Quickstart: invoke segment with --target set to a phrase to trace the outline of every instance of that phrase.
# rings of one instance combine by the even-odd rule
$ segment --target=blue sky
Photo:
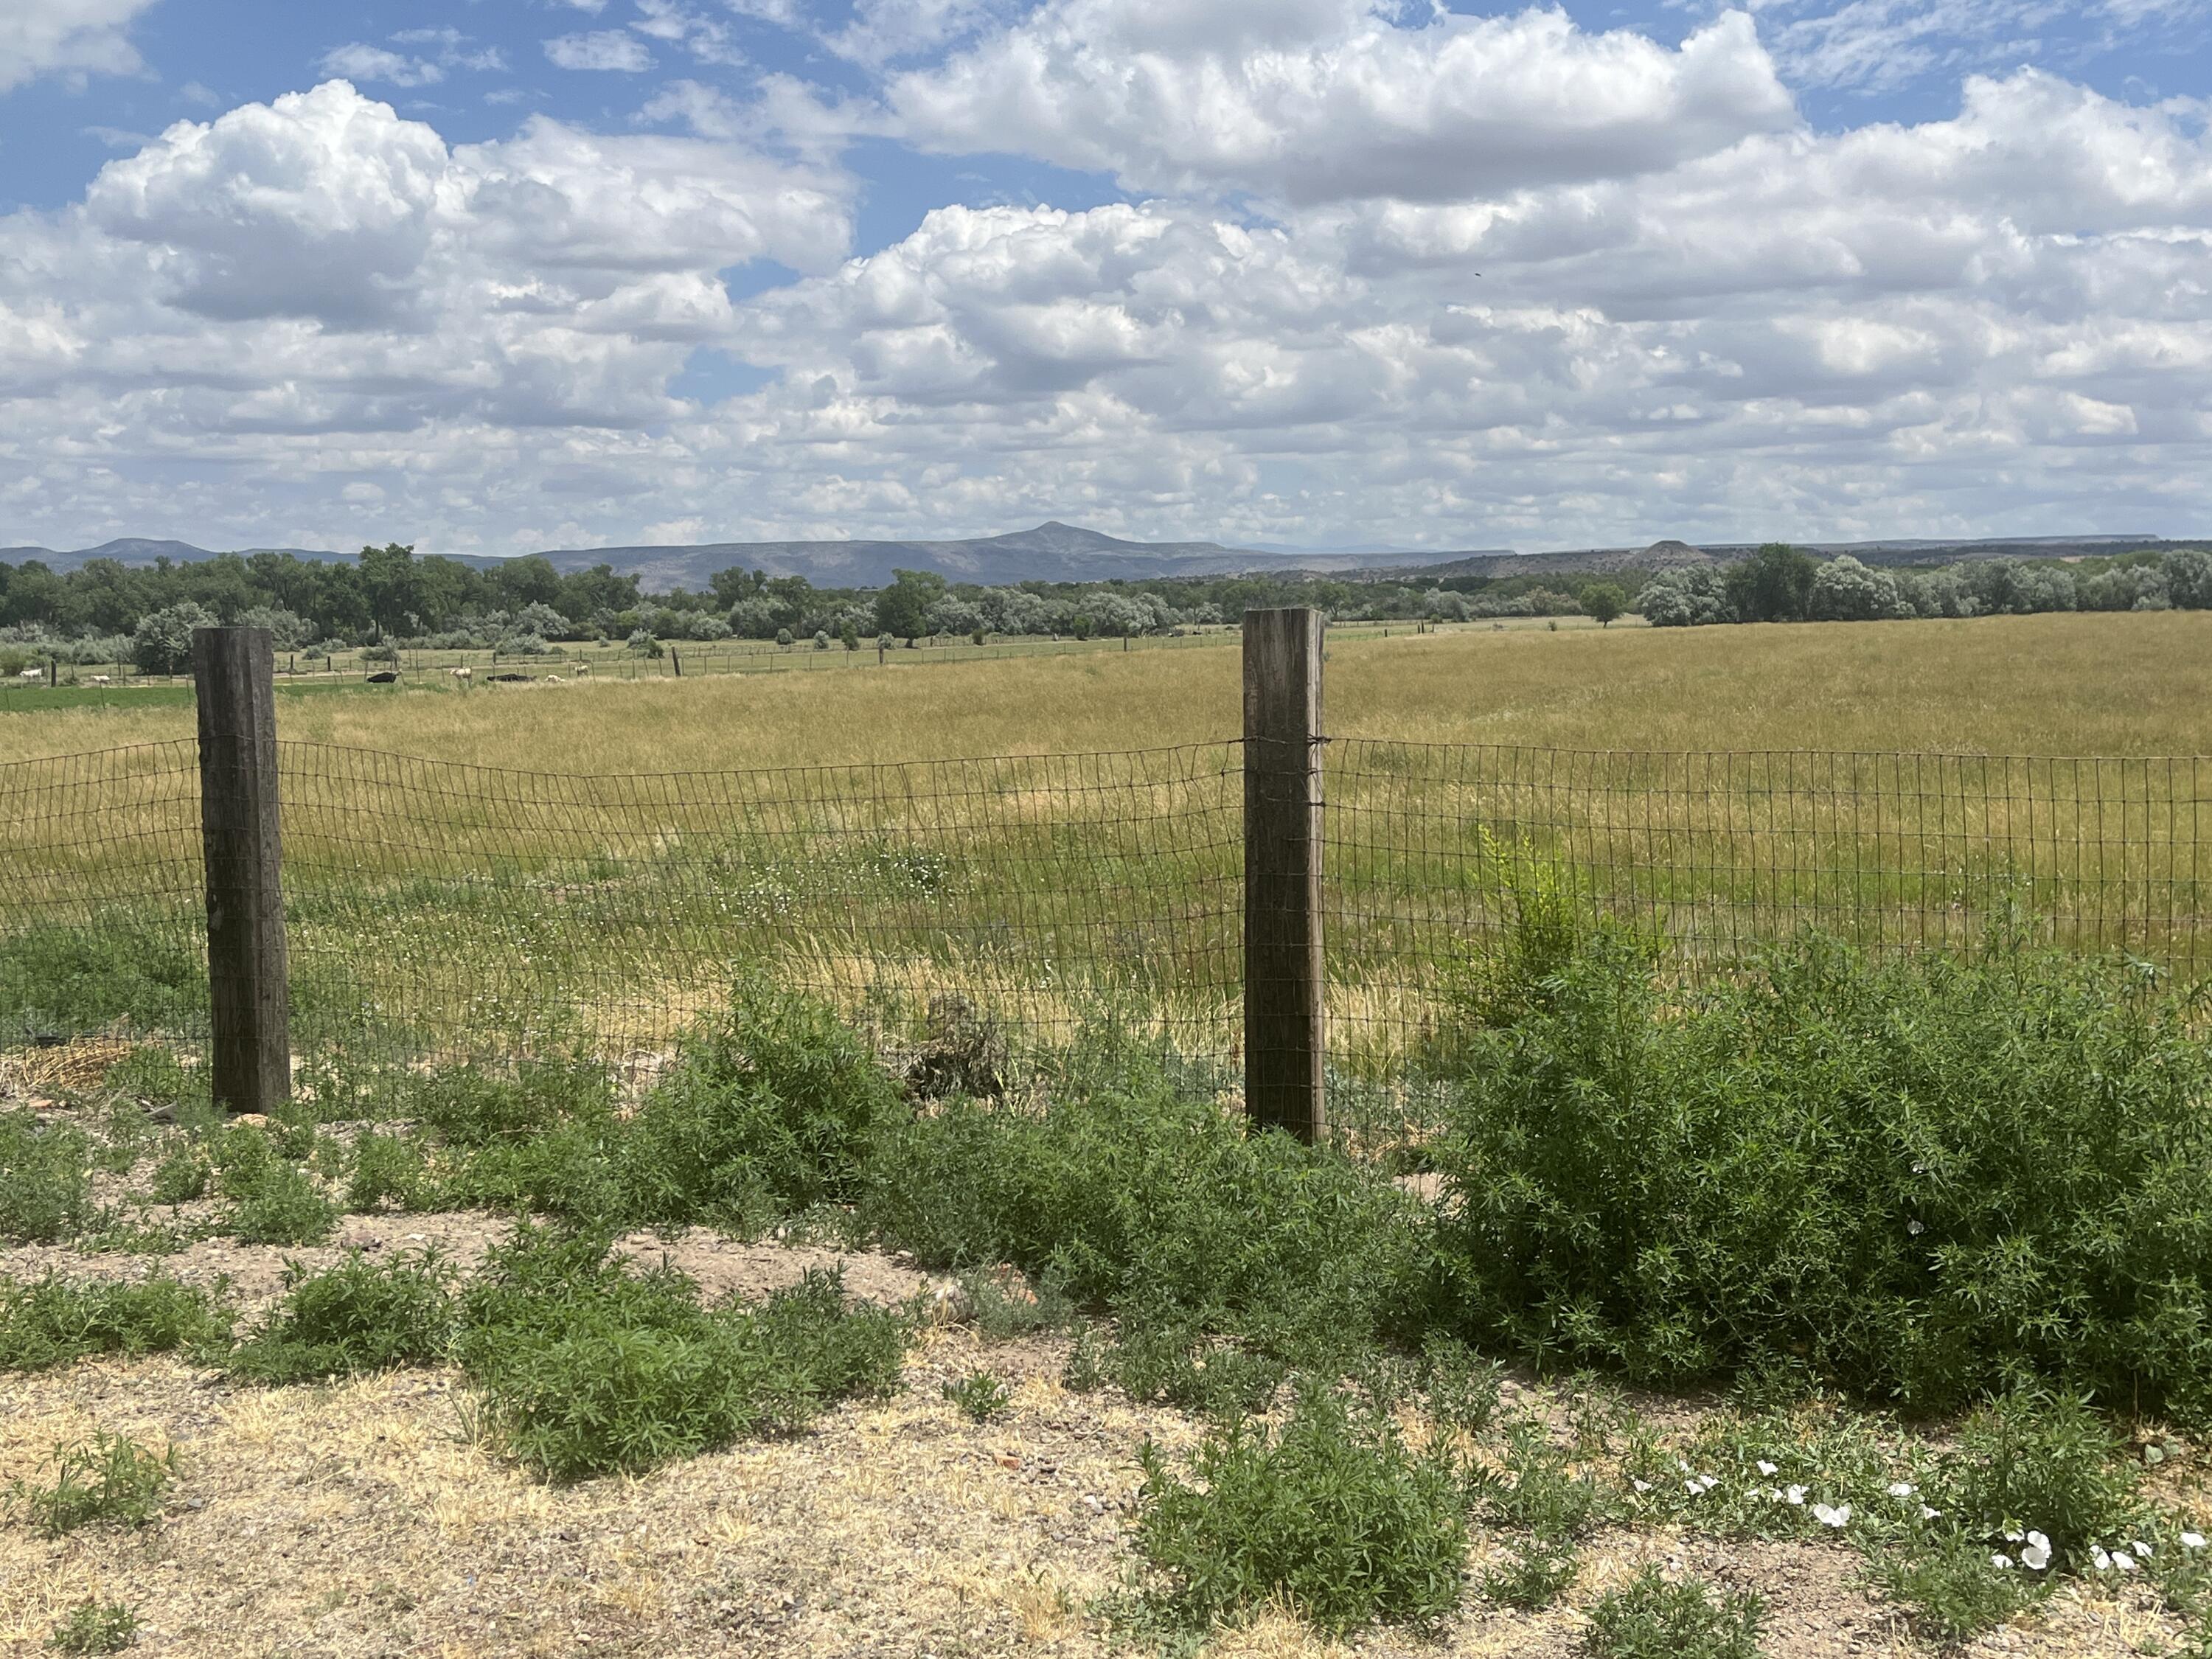
[[[990,533],[1052,515],[1138,536],[1452,547],[1720,538],[2212,530],[2212,0],[1897,0],[1431,8],[1355,0],[387,0],[337,7],[220,0],[15,0],[0,23],[0,544],[171,534],[218,545],[337,545],[393,538],[451,550],[794,535]]]

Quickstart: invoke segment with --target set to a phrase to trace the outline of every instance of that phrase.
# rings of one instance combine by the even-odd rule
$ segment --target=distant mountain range
[[[1731,562],[1753,550],[1754,544],[1691,544],[1668,539],[1641,547],[1596,548],[1526,554],[1505,548],[1426,553],[1381,549],[1301,551],[1279,547],[1231,547],[1212,542],[1144,543],[1051,520],[1025,532],[961,540],[791,541],[548,550],[544,556],[563,573],[607,563],[622,574],[636,574],[648,592],[705,586],[714,572],[732,567],[804,576],[819,586],[875,587],[889,583],[896,568],[933,570],[956,582],[1002,585],[1027,580],[1067,582],[1285,572],[1494,576],[1639,570]],[[1849,553],[1870,564],[1904,564],[2008,556],[2050,558],[2199,544],[2142,536],[2099,534],[2069,537],[1800,544],[1826,556]],[[132,538],[66,552],[31,546],[0,549],[0,563],[39,560],[62,572],[104,557],[131,566],[208,559],[217,555],[179,541]],[[295,548],[240,551],[281,551],[307,560],[343,561],[353,554]],[[495,565],[495,559],[470,556],[471,564]]]

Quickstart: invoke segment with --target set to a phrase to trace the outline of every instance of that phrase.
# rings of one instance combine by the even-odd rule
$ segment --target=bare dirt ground
[[[637,1478],[549,1488],[470,1437],[464,1384],[450,1371],[403,1372],[325,1389],[241,1389],[171,1360],[101,1364],[0,1380],[0,1480],[33,1477],[54,1445],[99,1427],[180,1448],[181,1468],[160,1522],[136,1533],[90,1528],[51,1541],[15,1521],[0,1526],[0,1650],[39,1652],[58,1618],[87,1596],[130,1604],[143,1620],[137,1652],[312,1659],[326,1656],[691,1655],[969,1656],[1108,1654],[1114,1640],[1097,1603],[1126,1584],[1137,1448],[1149,1437],[1172,1450],[1189,1447],[1199,1431],[1177,1412],[1060,1386],[1066,1342],[1042,1338],[987,1346],[970,1328],[927,1330],[895,1398],[835,1410],[802,1436],[743,1445]],[[1583,1606],[1649,1561],[1764,1594],[1771,1603],[1764,1651],[1780,1659],[1917,1652],[1896,1620],[1856,1586],[1856,1557],[1843,1546],[1723,1543],[1662,1534],[1601,1538],[1565,1607],[1531,1617],[1470,1607],[1433,1639],[1387,1630],[1335,1647],[1278,1615],[1216,1640],[1220,1656],[1569,1656],[1579,1650]],[[2178,1632],[2148,1601],[2069,1592],[1964,1650],[1972,1655],[2112,1656],[2154,1652]],[[976,1425],[942,1399],[942,1384],[980,1368],[997,1374],[1014,1395],[1006,1417]],[[1498,1546],[1478,1533],[1470,1556],[1478,1566]],[[788,1271],[744,1268],[760,1285],[797,1274]]]

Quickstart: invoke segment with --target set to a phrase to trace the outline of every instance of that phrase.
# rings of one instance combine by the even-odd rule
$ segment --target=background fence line
[[[1101,1018],[1140,1031],[1228,1097],[1242,1091],[1249,981],[1248,738],[1135,751],[592,776],[476,766],[279,738],[284,920],[295,1048],[343,1044],[404,1060],[574,1044],[647,1070],[725,998],[732,972],[757,968],[837,1003],[893,1053],[921,1051],[951,1024],[983,1020],[1015,1061],[1048,1054]],[[1607,917],[1650,935],[1685,978],[1735,971],[1761,946],[1811,926],[1879,951],[1967,948],[2008,915],[2064,950],[2127,952],[2189,980],[2212,968],[2204,761],[2197,757],[2062,757],[1776,750],[1666,753],[1411,743],[1335,733],[1317,752],[1327,797],[1318,884],[1329,1088],[1357,1120],[1407,1111],[1468,963],[1531,916]],[[123,1030],[199,1045],[209,1038],[203,806],[197,746],[178,741],[0,766],[0,1048]]]

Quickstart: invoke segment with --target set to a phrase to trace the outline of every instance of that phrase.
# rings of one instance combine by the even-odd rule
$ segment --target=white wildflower
[[[2124,1549],[2112,1552],[2111,1559],[2112,1565],[2116,1570],[2123,1573],[2131,1572],[2136,1570],[2137,1564],[2134,1557]]]
[[[2009,1569],[2013,1565],[2010,1558],[2002,1553],[1993,1553],[1990,1559],[1993,1567],[2001,1571]]]
[[[2183,1547],[2191,1550],[2197,1550],[2204,1547],[2206,1540],[2203,1534],[2193,1531],[2186,1531],[2179,1534],[2179,1541]]]
[[[1917,1489],[1909,1482],[1897,1481],[1890,1484],[1886,1490],[1890,1497],[1901,1498],[1913,1497]]]
[[[2154,1553],[2150,1543],[2137,1539],[2133,1545],[2134,1554],[2141,1558],[2150,1558]]]
[[[1830,1528],[1839,1528],[1846,1525],[1851,1518],[1853,1508],[1848,1504],[1834,1506],[1816,1504],[1814,1507],[1814,1517],[1822,1524]]]
[[[1925,1231],[1924,1224],[1917,1218],[1908,1222],[1906,1228],[1909,1236],[1918,1237]]]
[[[1802,1506],[1805,1498],[1805,1488],[1800,1485],[1791,1485],[1785,1489],[1784,1496],[1786,1502],[1790,1504]]]
[[[2022,1565],[2033,1571],[2040,1571],[2047,1568],[2052,1556],[2048,1541],[2040,1533],[2030,1531],[2027,1545],[2021,1551],[2020,1558]]]
[[[1632,1484],[1638,1493],[1647,1493],[1651,1490],[1650,1484],[1639,1479],[1632,1479]]]
[[[2112,1556],[2100,1546],[2092,1545],[2090,1552],[2093,1564],[2096,1571],[2101,1572],[2110,1570],[2112,1565]]]
[[[1923,1520],[1932,1520],[1939,1517],[1941,1513],[1940,1510],[1924,1504],[1921,1504],[1921,1516]]]
[[[1759,1459],[1755,1466],[1761,1475],[1771,1477],[1778,1472],[1778,1465],[1764,1459]]]

